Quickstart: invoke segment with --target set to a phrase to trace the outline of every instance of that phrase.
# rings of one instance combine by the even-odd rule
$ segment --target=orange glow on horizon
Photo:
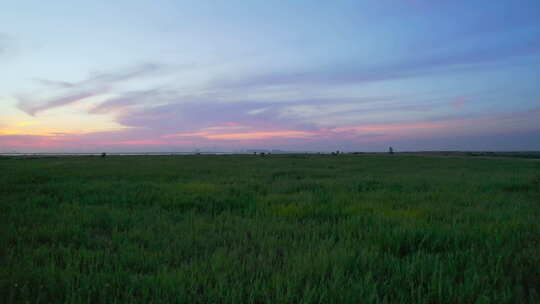
[[[236,130],[246,128],[244,127],[236,126],[231,128],[225,127],[212,127],[206,128],[199,132],[185,133],[181,133],[164,136],[164,138],[177,137],[201,137],[206,139],[227,140],[248,140],[272,138],[303,138],[317,136],[317,132],[311,132],[290,130],[274,131],[253,131],[239,132]],[[238,132],[230,133],[215,133],[211,131],[217,131],[228,130],[226,129],[235,130]]]
[[[248,144],[252,141],[267,140],[271,143],[281,139],[285,140],[290,139],[319,140],[345,139],[357,142],[372,142],[392,140],[407,138],[422,138],[438,134],[456,131],[460,132],[472,121],[462,120],[448,121],[417,123],[402,123],[358,125],[330,128],[322,128],[310,130],[280,130],[276,128],[263,129],[236,123],[231,123],[203,128],[197,131],[165,135],[143,136],[139,137],[133,132],[125,133],[125,138],[119,130],[80,132],[58,132],[58,130],[39,128],[39,132],[32,127],[10,128],[0,128],[0,143],[5,146],[44,147],[77,147],[82,145],[99,146],[161,146],[213,144],[207,140],[219,141],[221,145],[229,142],[242,141]],[[116,131],[113,137],[109,138],[106,133]]]

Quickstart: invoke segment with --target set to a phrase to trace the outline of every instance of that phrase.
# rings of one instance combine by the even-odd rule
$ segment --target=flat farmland
[[[520,159],[486,159],[475,157],[436,157],[405,155],[305,155],[229,155],[66,157],[35,158],[29,157],[0,157],[0,298],[2,303],[540,303],[540,162]]]

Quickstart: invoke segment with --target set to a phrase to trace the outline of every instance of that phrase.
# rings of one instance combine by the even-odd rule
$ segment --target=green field
[[[0,303],[368,303],[540,303],[540,162],[520,159],[445,158],[393,155],[272,155],[264,157],[251,155],[131,156],[40,158],[0,157]]]

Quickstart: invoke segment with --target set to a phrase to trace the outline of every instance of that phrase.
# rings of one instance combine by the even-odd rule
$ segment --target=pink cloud
[[[228,140],[239,140],[260,139],[264,139],[277,137],[282,138],[303,138],[317,135],[313,132],[297,131],[289,130],[287,131],[260,131],[240,133],[211,134],[204,133],[200,133],[196,135],[207,139]]]
[[[196,147],[216,145],[233,149],[240,147],[269,147],[285,149],[292,147],[296,149],[307,149],[307,147],[320,147],[324,150],[338,146],[351,147],[355,145],[382,144],[404,141],[414,142],[421,139],[440,138],[447,136],[480,136],[490,134],[511,134],[515,132],[538,130],[537,122],[540,117],[540,111],[535,110],[505,114],[479,116],[466,119],[451,119],[440,121],[368,124],[337,127],[312,127],[308,128],[296,127],[281,128],[273,125],[252,125],[235,122],[228,122],[187,132],[164,134],[162,130],[146,128],[132,128],[118,131],[83,134],[18,135],[0,135],[0,147],[4,150],[44,151],[87,150],[123,151],[136,149],[142,151],[169,149],[192,149]]]

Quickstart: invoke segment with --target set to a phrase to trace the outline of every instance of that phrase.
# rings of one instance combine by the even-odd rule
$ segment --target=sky
[[[277,149],[289,151],[387,151],[390,145],[397,151],[442,150],[497,151],[540,150],[540,0],[462,0],[248,1],[167,1],[118,0],[114,1],[20,1],[3,2],[0,11],[0,152],[128,152],[239,151],[245,149]]]

